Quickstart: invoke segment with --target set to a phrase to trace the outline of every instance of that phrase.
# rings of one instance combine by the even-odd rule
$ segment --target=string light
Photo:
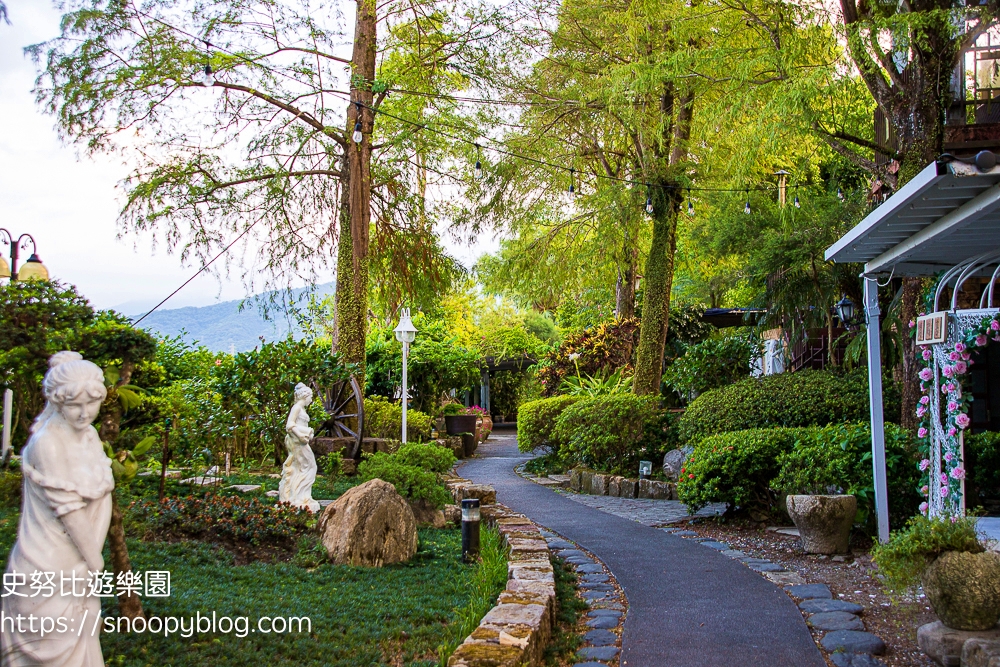
[[[575,191],[575,169],[571,167],[569,171],[570,173],[570,180],[569,193],[574,195]]]
[[[355,102],[356,106],[356,121],[352,139],[357,144],[361,144],[363,137],[361,121],[362,106],[360,102]]]
[[[747,189],[746,192],[746,197],[747,197],[744,209],[744,213],[748,215],[751,214],[751,207],[749,197],[749,189]]]
[[[206,55],[206,64],[201,78],[201,82],[204,87],[210,87],[214,86],[216,79],[210,64],[210,56],[211,58],[210,50],[211,46],[209,42],[205,41]]]
[[[474,178],[477,180],[481,180],[483,176],[483,172],[481,160],[480,146],[477,142],[473,145],[475,145],[477,156],[474,171]]]
[[[796,186],[796,191],[793,204],[796,208],[801,208],[800,200],[797,191],[798,188]]]
[[[651,193],[648,189],[647,193],[647,197],[645,206],[645,210],[647,214],[652,215],[654,210]],[[647,188],[649,187],[647,184]]]
[[[842,201],[844,200],[844,195],[842,190],[840,186],[838,186],[837,193],[837,198]]]
[[[687,205],[687,212],[690,217],[694,217],[694,213],[693,201],[691,195],[691,189],[689,186],[688,190]]]

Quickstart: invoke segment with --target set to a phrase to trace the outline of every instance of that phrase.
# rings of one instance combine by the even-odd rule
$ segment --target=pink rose
[[[925,486],[922,486],[920,491],[922,495],[926,496],[929,492],[929,488],[927,485],[923,485]]]
[[[958,352],[950,352],[948,356],[949,360],[952,361],[957,361],[961,358]]]
[[[957,432],[955,428],[954,427],[950,427],[947,432],[948,437],[949,436],[955,436]]]
[[[994,331],[1000,331],[1000,324],[997,320],[993,320],[990,325],[990,329]]]
[[[959,428],[964,429],[970,425],[971,421],[968,415],[964,413],[960,413],[955,419],[955,423]]]
[[[942,375],[948,378],[953,377],[955,371],[953,366],[945,365],[942,369]]]
[[[915,328],[916,324],[917,323],[913,320],[910,320],[908,323],[909,328]]]
[[[952,453],[951,452],[947,452],[944,456],[945,461],[950,462],[954,458]]]
[[[965,352],[961,354],[961,359],[968,361],[971,359],[971,355],[969,352]]]
[[[947,474],[943,473],[941,473],[940,478],[942,485],[946,485],[948,482],[948,478]]]
[[[957,410],[959,406],[957,402],[953,401],[949,401],[947,404],[947,409],[949,412],[953,412]]]
[[[945,389],[949,392],[951,392],[955,391],[956,387],[957,386],[953,383],[947,383],[949,384],[945,385]]]
[[[925,471],[930,465],[930,463],[929,459],[924,458],[926,459],[921,460],[918,467],[921,471]]]
[[[918,429],[918,436],[919,438],[923,438],[927,437],[928,432],[929,431],[925,428],[922,427]]]
[[[977,346],[981,347],[987,345],[988,341],[986,334],[981,334],[976,337],[975,341]]]
[[[929,506],[927,502],[922,502],[919,506],[919,510],[922,514],[926,514]]]
[[[916,415],[919,417],[923,417],[926,414],[927,410],[923,405],[919,405],[916,411]]]
[[[954,347],[955,351],[958,352],[963,352],[966,348],[966,346],[961,342],[957,342]]]
[[[963,467],[959,466],[951,470],[951,477],[957,480],[961,480],[965,478],[965,471]]]
[[[928,396],[924,395],[926,396],[922,396],[919,402],[924,405],[928,405],[930,400]]]
[[[948,486],[942,486],[940,490],[940,496],[943,498],[949,497],[948,496],[950,492]]]
[[[924,349],[922,353],[922,357],[925,361],[929,361],[932,357],[932,352],[928,349]]]
[[[926,315],[926,312],[921,312],[920,314],[919,312],[919,317],[922,317]]]
[[[919,373],[919,379],[926,381],[930,381],[933,377],[933,371],[928,368],[923,368]]]

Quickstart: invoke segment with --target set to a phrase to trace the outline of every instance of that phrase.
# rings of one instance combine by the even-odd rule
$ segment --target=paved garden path
[[[701,545],[573,501],[514,474],[513,468],[528,457],[517,451],[514,437],[496,432],[489,442],[480,447],[475,458],[462,463],[459,474],[474,481],[495,486],[499,501],[593,552],[610,568],[625,592],[629,606],[623,633],[621,664],[628,667],[822,667],[826,665],[794,603],[781,589],[740,563]]]

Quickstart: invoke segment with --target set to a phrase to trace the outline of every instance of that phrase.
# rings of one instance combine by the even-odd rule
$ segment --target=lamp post
[[[401,310],[400,320],[394,331],[396,339],[402,344],[402,373],[401,380],[402,386],[401,393],[402,415],[402,434],[401,441],[403,445],[407,443],[407,403],[408,399],[407,382],[407,366],[409,345],[415,340],[416,330],[410,318],[409,309],[405,308]]]
[[[846,295],[840,301],[835,304],[837,315],[845,327],[849,328],[859,323],[855,305]]]
[[[0,243],[10,246],[10,264],[0,253],[0,279],[8,277],[11,281],[20,280],[48,280],[49,276],[48,271],[37,255],[36,242],[30,234],[24,233],[15,240],[13,235],[6,229],[0,227]],[[0,465],[6,467],[11,451],[11,422],[13,395],[12,390],[8,388],[4,390],[3,403],[3,416],[0,455]],[[19,273],[18,268],[19,251],[28,249],[30,243],[31,254]]]

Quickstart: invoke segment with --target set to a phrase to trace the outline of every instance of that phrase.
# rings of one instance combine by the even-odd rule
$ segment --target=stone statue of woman
[[[309,425],[309,416],[305,408],[313,401],[313,391],[301,382],[295,386],[295,402],[290,411],[286,424],[287,434],[285,440],[288,456],[283,465],[278,497],[279,501],[316,512],[320,509],[319,503],[312,498],[312,487],[316,479],[317,467],[315,457],[309,445],[315,432]]]
[[[100,597],[88,596],[90,573],[104,570],[102,551],[111,518],[111,495],[114,485],[110,461],[92,424],[106,395],[103,371],[77,353],[66,351],[52,355],[42,386],[47,405],[31,426],[31,436],[22,451],[23,499],[17,541],[10,554],[4,582],[16,582],[13,593],[1,598],[4,617],[38,617],[37,624],[3,623],[0,632],[0,653],[4,667],[104,667],[99,631],[92,631],[100,612]],[[32,590],[33,573],[43,573],[38,579],[44,583],[47,573],[54,573],[53,589]]]

